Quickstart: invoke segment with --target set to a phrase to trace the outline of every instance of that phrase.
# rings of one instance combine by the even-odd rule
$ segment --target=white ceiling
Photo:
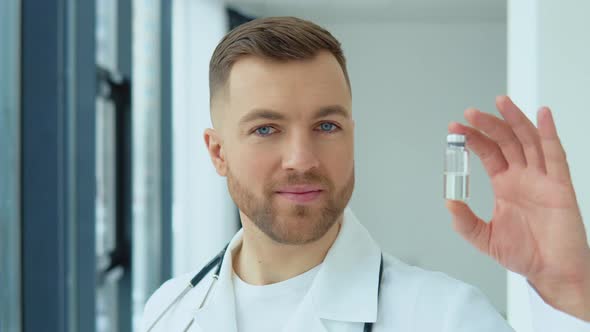
[[[435,22],[464,21],[472,21],[489,22],[506,21],[506,0],[225,0],[226,3],[248,14],[255,16],[264,16],[287,15],[297,16],[326,23],[390,21],[431,21]]]

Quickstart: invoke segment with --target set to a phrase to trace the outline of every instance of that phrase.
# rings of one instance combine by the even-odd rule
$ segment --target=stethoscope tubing
[[[210,261],[191,279],[189,283],[175,299],[167,306],[150,326],[147,330],[147,332],[150,332],[156,325],[175,304],[179,301],[193,288],[210,272],[213,267],[218,266],[213,276],[213,282],[209,287],[205,296],[200,304],[199,309],[203,306],[213,286],[218,279],[224,256],[228,245],[226,245],[222,251]],[[192,324],[192,319],[189,325],[189,328]]]

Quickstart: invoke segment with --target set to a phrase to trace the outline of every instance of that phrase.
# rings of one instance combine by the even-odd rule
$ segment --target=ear
[[[227,165],[224,153],[223,147],[223,143],[219,134],[215,129],[208,128],[204,132],[204,140],[212,162],[218,174],[222,176],[226,176],[227,172]]]

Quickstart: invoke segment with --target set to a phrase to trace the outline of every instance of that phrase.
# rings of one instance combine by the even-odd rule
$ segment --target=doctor
[[[243,25],[229,33],[215,49],[210,64],[210,85],[212,129],[205,130],[204,138],[213,164],[220,175],[226,177],[230,194],[240,210],[242,229],[232,238],[219,266],[215,265],[193,288],[183,292],[197,271],[168,281],[155,292],[146,305],[142,323],[144,330],[159,331],[305,331],[441,331],[450,332],[471,331],[498,332],[512,330],[478,290],[443,274],[411,267],[382,251],[347,206],[354,187],[354,155],[351,87],[339,42],[327,31],[310,22],[290,17],[259,19]],[[454,220],[453,226],[465,239],[507,268],[527,277],[536,331],[590,332],[590,252],[565,157],[550,110],[544,107],[537,115],[538,130],[508,97],[500,97],[495,101],[503,119],[472,109],[465,111],[469,126],[451,122],[449,132],[466,134],[469,148],[479,156],[489,174],[495,195],[495,209],[490,224],[481,220],[462,202],[446,201]],[[216,269],[219,275],[217,282],[211,287]]]

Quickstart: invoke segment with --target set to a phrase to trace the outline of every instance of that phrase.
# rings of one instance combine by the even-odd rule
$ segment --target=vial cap
[[[447,136],[447,143],[454,145],[464,145],[466,141],[466,139],[465,135],[459,134],[450,134],[448,135]]]

